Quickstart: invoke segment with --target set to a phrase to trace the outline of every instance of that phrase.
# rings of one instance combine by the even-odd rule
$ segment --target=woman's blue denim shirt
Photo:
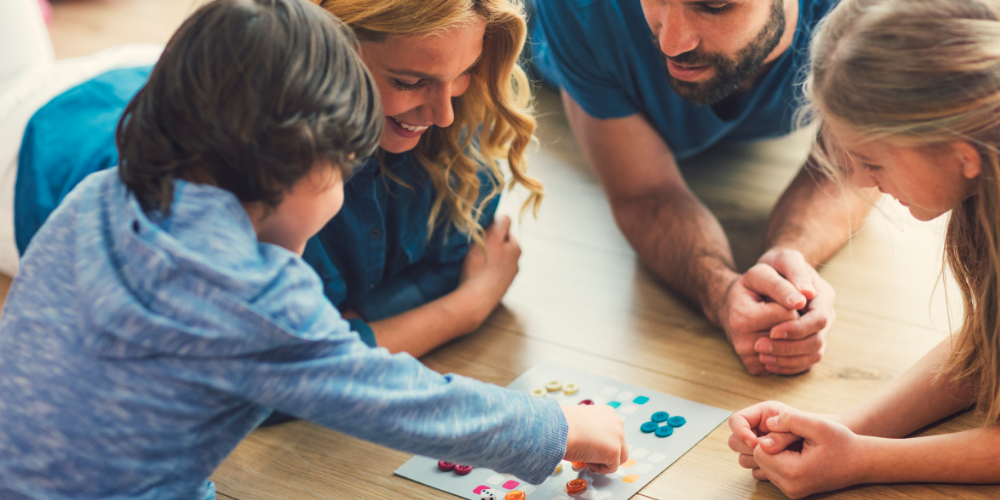
[[[354,309],[369,322],[395,315],[443,296],[457,287],[462,262],[470,244],[467,236],[448,223],[445,214],[429,239],[427,225],[435,192],[422,165],[411,153],[385,155],[385,165],[405,186],[386,177],[375,158],[368,159],[345,185],[345,202],[341,212],[308,243],[303,257],[322,278],[325,294],[340,311]],[[20,151],[15,196],[15,235],[21,256],[35,234],[65,196],[89,174],[115,166],[119,161],[113,132],[126,105],[147,80],[152,66],[110,71],[65,92],[38,110],[27,125]],[[368,345],[375,346],[374,335],[365,320],[351,320],[351,325]],[[480,221],[484,228],[491,223],[500,197],[495,197],[483,211]],[[480,200],[493,191],[486,169],[480,173],[482,185]]]

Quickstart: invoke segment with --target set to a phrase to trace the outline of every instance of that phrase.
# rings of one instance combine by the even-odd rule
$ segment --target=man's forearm
[[[783,248],[793,249],[802,253],[807,262],[815,266],[831,257],[862,224],[873,202],[878,199],[877,191],[861,190],[839,185],[807,163],[800,171],[778,201],[770,217],[765,241],[766,249]]]
[[[701,307],[710,321],[719,327],[717,313],[728,289],[738,277],[729,245],[721,225],[706,207],[687,188],[677,188],[669,192],[659,192],[617,203],[613,207],[617,223],[645,265],[673,290],[687,297]]]

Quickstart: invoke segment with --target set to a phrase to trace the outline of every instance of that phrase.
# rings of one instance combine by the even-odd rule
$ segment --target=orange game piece
[[[507,493],[504,498],[506,500],[524,500],[526,497],[525,493],[519,490],[514,490]]]
[[[571,495],[575,495],[581,493],[587,489],[587,481],[583,479],[573,479],[567,483],[567,487],[566,489],[567,493]]]
[[[588,467],[586,463],[580,462],[572,462],[572,467],[574,471],[578,471],[584,469]]]

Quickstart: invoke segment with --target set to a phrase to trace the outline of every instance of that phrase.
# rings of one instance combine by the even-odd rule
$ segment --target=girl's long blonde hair
[[[521,208],[522,213],[530,207],[536,215],[544,192],[541,181],[527,175],[525,153],[537,124],[532,114],[531,90],[526,76],[518,61],[526,36],[523,6],[516,0],[312,0],[350,26],[362,41],[378,42],[395,35],[433,35],[467,23],[478,17],[487,21],[482,58],[474,71],[467,92],[453,99],[455,120],[447,129],[433,127],[423,135],[414,151],[416,157],[424,167],[437,193],[431,208],[428,230],[432,233],[443,210],[455,226],[481,245],[483,229],[478,222],[482,210],[491,199],[500,194],[504,176],[497,164],[497,159],[507,159],[512,177],[509,187],[520,184],[531,192]],[[491,196],[476,206],[481,184],[476,172],[481,168],[489,168],[494,184]]]
[[[982,166],[980,191],[952,210],[946,235],[945,258],[961,291],[966,316],[953,342],[952,353],[944,373],[978,390],[978,407],[991,425],[1000,419],[1000,223],[1000,57],[1000,0],[843,0],[822,23],[811,45],[811,71],[804,90],[809,102],[808,115],[820,120],[823,113],[842,121],[853,131],[871,140],[885,140],[908,146],[934,148],[953,141],[967,141],[979,150]],[[824,131],[821,125],[816,155],[827,160],[829,171],[843,170],[846,165],[824,143]]]

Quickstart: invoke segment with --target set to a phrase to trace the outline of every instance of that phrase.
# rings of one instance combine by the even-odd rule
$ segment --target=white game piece
[[[488,488],[480,491],[480,500],[497,500],[498,498],[497,493]]]
[[[593,499],[595,494],[595,490],[591,489],[588,489],[579,495],[579,498],[586,500],[591,500]]]
[[[652,464],[646,463],[642,463],[636,467],[636,472],[640,474],[648,472],[653,468]]]
[[[486,483],[492,485],[498,485],[502,482],[504,481],[504,477],[502,475],[496,474],[491,476],[485,480]]]
[[[618,393],[616,397],[620,402],[625,403],[630,402],[636,397],[635,393],[628,391],[624,391],[619,393]]]
[[[640,448],[630,452],[628,457],[638,459],[646,457],[649,453],[649,450],[644,448]]]
[[[546,389],[538,388],[531,390],[530,393],[531,395],[537,397],[546,397],[548,392]]]
[[[658,463],[665,459],[666,457],[667,456],[661,453],[654,453],[656,454],[651,455],[648,460],[652,463]]]
[[[563,386],[562,382],[558,380],[552,380],[547,383],[545,387],[548,392],[555,392],[561,390]]]
[[[630,404],[620,407],[619,412],[625,415],[630,415],[636,412],[639,408],[639,406],[634,404]]]
[[[618,393],[620,389],[613,387],[609,386],[602,390],[601,393],[602,394],[606,396],[611,397]]]

